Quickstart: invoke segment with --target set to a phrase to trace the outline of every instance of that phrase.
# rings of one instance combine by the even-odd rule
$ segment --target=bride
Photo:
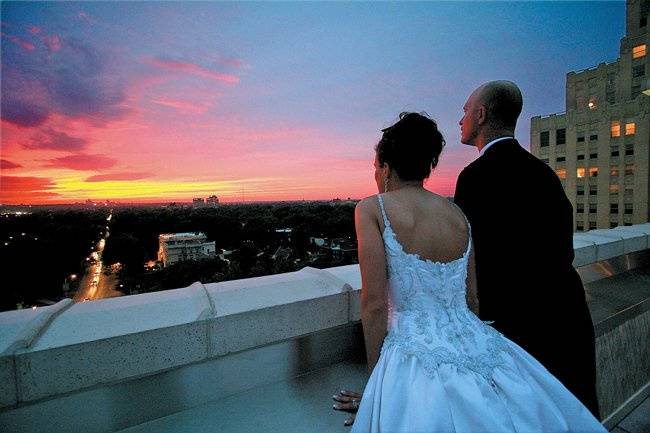
[[[398,122],[383,131],[383,135],[376,147],[375,174],[379,194],[362,200],[357,206],[355,214],[362,285],[361,298],[361,314],[369,368],[372,372],[359,405],[357,399],[348,397],[338,401],[350,401],[359,408],[351,433],[372,432],[465,432],[469,433],[486,432],[607,432],[597,419],[554,377],[537,361],[520,347],[478,318],[478,312],[471,230],[462,212],[448,200],[424,189],[423,183],[437,163],[445,142],[435,122],[425,115],[414,113],[402,113]]]

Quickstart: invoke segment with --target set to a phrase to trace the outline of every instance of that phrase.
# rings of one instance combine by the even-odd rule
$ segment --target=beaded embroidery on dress
[[[471,248],[471,228],[467,222],[469,240],[464,254],[456,260],[444,263],[426,260],[405,251],[393,231],[380,194],[378,200],[385,226],[383,234],[389,287],[387,335],[382,346],[380,357],[367,383],[352,431],[356,432],[472,432],[607,432],[582,404],[533,357],[476,316],[467,306],[466,297],[467,266]]]

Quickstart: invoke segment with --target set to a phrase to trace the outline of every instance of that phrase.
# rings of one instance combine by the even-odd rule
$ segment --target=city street
[[[107,218],[107,222],[106,231],[86,259],[91,264],[88,268],[86,273],[81,279],[78,290],[73,299],[74,302],[83,302],[87,300],[93,300],[119,296],[123,296],[123,293],[115,289],[118,281],[115,269],[105,269],[102,262],[102,256],[109,234],[109,225],[112,218],[112,211]]]

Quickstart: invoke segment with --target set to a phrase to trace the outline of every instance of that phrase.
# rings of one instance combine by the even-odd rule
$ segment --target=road
[[[87,300],[92,300],[118,296],[122,296],[123,293],[115,289],[117,282],[117,277],[114,270],[109,268],[105,274],[102,259],[102,255],[108,238],[110,234],[109,230],[109,226],[112,219],[112,210],[107,218],[107,224],[106,229],[101,238],[93,248],[90,255],[85,259],[91,263],[81,280],[77,291],[73,299],[74,302],[83,302]]]

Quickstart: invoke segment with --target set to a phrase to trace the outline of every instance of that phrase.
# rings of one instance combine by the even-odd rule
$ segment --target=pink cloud
[[[180,111],[201,114],[205,112],[209,107],[208,105],[204,104],[199,104],[186,101],[163,97],[158,98],[150,100],[156,104],[176,109]]]
[[[47,46],[48,50],[50,53],[59,51],[62,47],[62,45],[61,38],[57,35],[49,35],[43,37],[43,43]]]
[[[15,36],[2,33],[1,35],[22,48],[26,51],[30,51],[30,52],[35,50],[35,46],[30,42],[24,40],[20,38]]]
[[[123,172],[119,173],[110,173],[98,175],[91,176],[86,179],[86,182],[93,182],[116,181],[126,181],[139,180],[152,177],[154,175],[150,173],[140,172]]]
[[[34,35],[38,34],[41,32],[41,28],[37,26],[31,25],[33,26],[29,26],[28,29],[29,32]]]
[[[34,177],[4,176],[0,176],[0,202],[5,203],[21,203],[32,202],[45,199],[49,199],[60,195],[51,191],[56,185],[53,180],[48,178]]]
[[[48,128],[43,130],[38,134],[32,137],[30,141],[26,143],[23,143],[23,147],[30,149],[45,149],[67,151],[72,152],[82,150],[90,143],[85,138],[74,137],[62,132],[57,131],[52,128]]]
[[[21,165],[4,159],[0,159],[0,169],[8,170],[9,169],[21,168],[23,166]]]
[[[239,83],[239,77],[231,74],[226,74],[215,72],[197,64],[189,62],[157,57],[159,58],[152,58],[147,60],[148,63],[159,68],[174,72],[185,73],[217,81],[225,82],[231,84]]]
[[[54,158],[47,161],[47,165],[44,167],[60,168],[64,168],[81,171],[91,171],[111,168],[116,164],[116,160],[105,155],[93,154],[76,154],[63,157]]]

